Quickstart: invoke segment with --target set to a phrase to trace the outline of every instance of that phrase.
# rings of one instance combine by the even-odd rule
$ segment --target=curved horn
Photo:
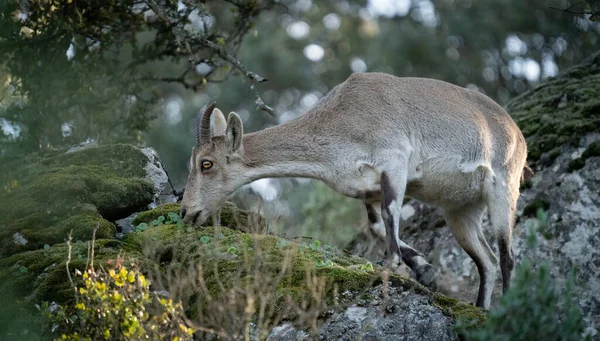
[[[198,113],[196,121],[196,126],[195,128],[197,144],[199,146],[204,144],[210,141],[210,118],[213,111],[216,105],[216,102],[214,102],[209,105],[205,105]]]

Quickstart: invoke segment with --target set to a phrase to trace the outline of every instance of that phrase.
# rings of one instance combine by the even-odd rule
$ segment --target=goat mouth
[[[200,211],[202,210],[198,211],[192,220],[192,224],[193,226],[197,226],[198,224],[197,225],[198,220],[201,215],[202,211]]]

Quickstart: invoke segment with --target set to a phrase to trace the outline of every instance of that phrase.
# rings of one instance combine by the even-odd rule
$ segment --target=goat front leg
[[[415,274],[417,281],[426,286],[432,287],[434,282],[434,267],[426,261],[423,255],[399,239],[399,229],[401,217],[401,210],[407,182],[405,173],[400,173],[396,174],[392,177],[383,171],[380,180],[382,197],[381,206],[381,216],[385,225],[386,235],[386,257],[385,261],[388,266],[397,266],[401,258],[407,266],[411,268]]]

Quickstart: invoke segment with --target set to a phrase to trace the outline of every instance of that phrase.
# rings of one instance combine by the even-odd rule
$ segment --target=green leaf
[[[26,273],[28,272],[28,268],[24,266],[20,266],[19,268],[19,272],[22,273]]]
[[[169,212],[168,215],[169,220],[174,223],[177,223],[181,221],[181,219],[179,215],[177,213],[173,212]]]
[[[50,245],[48,244],[46,244],[43,246],[44,250],[49,250],[50,249]]]
[[[139,224],[138,224],[136,228],[137,231],[146,231],[144,230],[148,229],[148,224],[143,222]]]
[[[200,240],[202,243],[207,244],[211,242],[211,237],[207,236],[202,236],[200,239]]]
[[[236,255],[237,254],[237,250],[236,247],[232,246],[230,246],[227,251],[228,253],[232,255]]]
[[[157,218],[157,222],[158,221],[162,223],[164,222],[166,218],[163,216],[161,216]]]
[[[319,240],[315,240],[311,245],[311,249],[316,250],[318,250],[321,246],[321,242]]]

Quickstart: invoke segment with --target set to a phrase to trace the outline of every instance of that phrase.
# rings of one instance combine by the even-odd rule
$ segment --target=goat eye
[[[201,165],[204,170],[210,169],[213,165],[214,164],[210,161],[204,160],[206,161],[202,161]]]

